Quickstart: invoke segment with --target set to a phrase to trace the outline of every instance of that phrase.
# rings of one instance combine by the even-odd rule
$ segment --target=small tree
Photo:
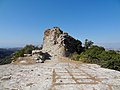
[[[93,42],[88,40],[89,39],[85,39],[85,44],[84,45],[85,49],[87,49],[93,45]]]
[[[32,53],[32,49],[33,51],[36,47],[32,45],[26,45],[24,48],[24,53],[27,54],[31,54]]]

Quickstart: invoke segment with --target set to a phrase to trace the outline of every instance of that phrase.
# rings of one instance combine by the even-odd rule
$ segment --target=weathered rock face
[[[60,28],[56,27],[55,27],[51,29],[47,29],[44,33],[43,45],[43,49],[41,49],[45,52],[48,52],[49,54],[53,56],[53,55],[56,56],[68,56],[71,54],[69,53],[77,52],[77,51],[76,47],[77,49],[79,43],[79,45],[83,44],[78,40],[75,39],[69,35],[67,34],[69,33],[64,33]]]

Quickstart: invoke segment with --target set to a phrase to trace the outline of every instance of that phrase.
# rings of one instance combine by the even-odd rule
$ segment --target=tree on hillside
[[[85,39],[85,44],[84,45],[85,49],[87,49],[93,45],[93,42],[88,40],[89,39]]]
[[[79,54],[83,51],[82,42],[78,40],[77,39],[76,46],[76,52]]]

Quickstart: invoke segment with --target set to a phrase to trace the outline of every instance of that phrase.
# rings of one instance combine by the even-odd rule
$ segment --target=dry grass
[[[36,63],[35,60],[32,59],[32,57],[24,57],[20,59],[18,59],[12,64],[18,64],[16,65],[20,64],[27,65],[31,64],[35,64]],[[26,63],[21,63],[22,61]]]
[[[80,61],[71,60],[70,58],[64,57],[59,57],[59,61],[64,63],[65,62],[73,63],[78,64],[82,64],[82,62]]]

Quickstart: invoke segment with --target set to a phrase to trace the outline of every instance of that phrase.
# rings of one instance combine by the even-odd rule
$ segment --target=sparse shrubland
[[[70,57],[72,60],[79,61],[80,59],[80,55],[79,54],[75,52],[76,53],[71,54]]]
[[[41,46],[40,48],[36,46],[30,45],[26,45],[25,47],[15,53],[14,58],[23,57],[24,57],[24,54],[32,54],[32,50],[39,49],[41,49]]]
[[[80,57],[83,62],[92,63],[98,64],[102,66],[103,67],[111,69],[119,70],[120,72],[120,54],[119,54],[112,50],[106,51],[105,50],[103,47],[96,46],[92,46],[92,47],[88,49],[80,54]]]
[[[71,59],[81,61],[87,63],[94,63],[106,68],[112,69],[120,71],[120,54],[115,51],[111,50],[106,51],[104,48],[104,47],[97,46],[91,45],[90,46],[90,47],[85,48],[83,52],[81,54],[75,53],[74,52],[71,56]]]
[[[26,45],[25,47],[21,49],[19,48],[8,49],[4,49],[0,48],[0,65],[8,64],[12,62],[13,61],[14,61],[19,57],[24,57],[24,54],[31,54],[32,52],[32,50],[39,49],[39,51],[42,47],[42,44],[41,47],[39,47],[31,45]]]

